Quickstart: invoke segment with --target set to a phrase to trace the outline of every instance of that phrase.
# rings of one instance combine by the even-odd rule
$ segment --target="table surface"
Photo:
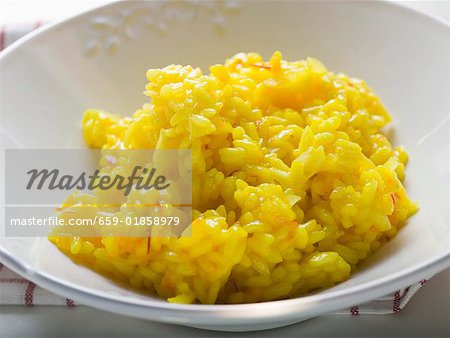
[[[215,332],[158,323],[126,317],[82,306],[72,308],[53,306],[38,306],[30,308],[23,306],[0,306],[0,338],[13,337],[103,337],[228,337],[232,336],[247,337],[410,337],[450,337],[450,268],[434,277],[417,293],[403,311],[394,315],[363,315],[359,316],[331,315],[323,316],[283,328],[259,332],[238,334]],[[24,1],[0,1],[0,24],[38,19],[49,20],[73,13],[99,4],[105,1],[62,1],[58,2],[42,1],[26,1],[27,11],[23,11]],[[450,21],[450,1],[407,1],[407,5]]]

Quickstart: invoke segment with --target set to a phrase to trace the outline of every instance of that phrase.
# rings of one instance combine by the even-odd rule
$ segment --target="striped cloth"
[[[57,305],[74,306],[75,304],[73,300],[57,296],[35,285],[33,282],[29,281],[18,275],[6,267],[0,262],[0,305],[24,305],[28,306],[39,305]]]
[[[37,286],[32,282],[27,280],[13,272],[0,262],[0,305],[24,305],[28,306],[39,305],[62,305],[71,307],[76,305],[73,300],[55,295]],[[353,316],[365,314],[390,314],[400,312],[406,305],[413,296],[426,282],[425,279],[407,288],[395,292],[387,296],[375,300],[365,304],[334,312],[333,314],[346,315],[351,315]]]
[[[6,267],[0,261],[0,305],[24,305],[28,306],[39,305],[62,305],[71,307],[76,304],[73,300],[55,295],[37,286],[32,282],[27,280],[16,274]],[[349,309],[334,312],[333,314],[341,314],[354,316],[364,314],[389,314],[396,313],[402,310],[413,296],[426,282],[425,279],[407,288],[397,291],[390,295],[383,297],[362,305],[354,306]],[[0,51],[21,37],[40,27],[42,22],[37,21],[33,23],[27,23],[4,27],[0,28]]]
[[[2,50],[20,38],[34,30],[38,28],[42,25],[42,21],[37,21],[33,23],[21,23],[10,25],[0,27],[0,51]]]

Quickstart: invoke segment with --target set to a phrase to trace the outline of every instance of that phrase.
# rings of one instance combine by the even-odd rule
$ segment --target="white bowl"
[[[275,50],[281,50],[285,58],[292,60],[313,56],[323,61],[329,69],[365,79],[381,97],[394,119],[395,143],[405,145],[410,154],[410,162],[407,169],[407,188],[411,197],[419,202],[421,209],[395,239],[386,245],[357,273],[347,281],[327,290],[300,298],[256,304],[234,305],[175,305],[125,289],[87,269],[76,265],[52,246],[46,239],[5,237],[3,229],[0,238],[0,258],[7,266],[46,289],[88,305],[109,311],[152,320],[220,330],[238,331],[263,329],[285,325],[373,299],[429,276],[450,265],[449,177],[450,47],[450,29],[446,23],[391,3],[370,1],[331,2],[315,1],[249,2],[158,2],[113,3],[39,30],[7,49],[0,56],[2,148],[63,148],[84,147],[80,130],[81,113],[87,107],[96,107],[123,114],[130,114],[147,99],[141,94],[146,83],[145,72],[148,68],[177,63],[206,67],[241,51],[257,51],[268,57]]]

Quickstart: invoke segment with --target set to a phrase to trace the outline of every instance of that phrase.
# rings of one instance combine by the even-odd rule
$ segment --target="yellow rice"
[[[362,260],[366,259],[382,244],[393,237],[417,207],[408,197],[402,184],[407,155],[402,147],[394,148],[380,130],[391,120],[379,99],[362,80],[330,72],[316,59],[289,62],[282,60],[280,52],[275,52],[267,63],[258,53],[238,54],[222,64],[211,66],[209,75],[203,75],[200,69],[189,66],[171,65],[164,68],[148,70],[146,93],[152,99],[130,117],[121,117],[98,110],[86,110],[83,121],[83,136],[91,148],[161,149],[180,148],[192,149],[193,163],[193,209],[192,236],[176,238],[152,237],[149,253],[147,238],[106,237],[102,238],[72,238],[56,237],[50,238],[62,251],[98,271],[176,303],[246,303],[289,298],[327,287],[346,280]]]

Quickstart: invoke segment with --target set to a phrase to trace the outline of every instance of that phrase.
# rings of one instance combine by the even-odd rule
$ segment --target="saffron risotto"
[[[394,148],[380,130],[391,120],[379,99],[362,80],[330,72],[316,59],[288,62],[276,51],[268,62],[256,53],[237,54],[222,64],[212,66],[208,75],[203,75],[200,69],[189,66],[171,65],[161,69],[150,69],[145,93],[152,99],[130,117],[121,117],[98,110],[86,110],[83,120],[83,135],[88,147],[110,149],[192,149],[193,220],[190,229],[193,235],[182,237],[152,237],[150,247],[148,238],[105,237],[89,238],[53,236],[49,239],[64,253],[101,273],[122,281],[136,288],[146,290],[175,303],[241,303],[267,301],[294,297],[332,286],[349,278],[360,262],[370,256],[384,243],[393,237],[417,207],[408,197],[403,184],[407,154],[402,147]],[[81,204],[86,197],[73,195],[72,202]]]

